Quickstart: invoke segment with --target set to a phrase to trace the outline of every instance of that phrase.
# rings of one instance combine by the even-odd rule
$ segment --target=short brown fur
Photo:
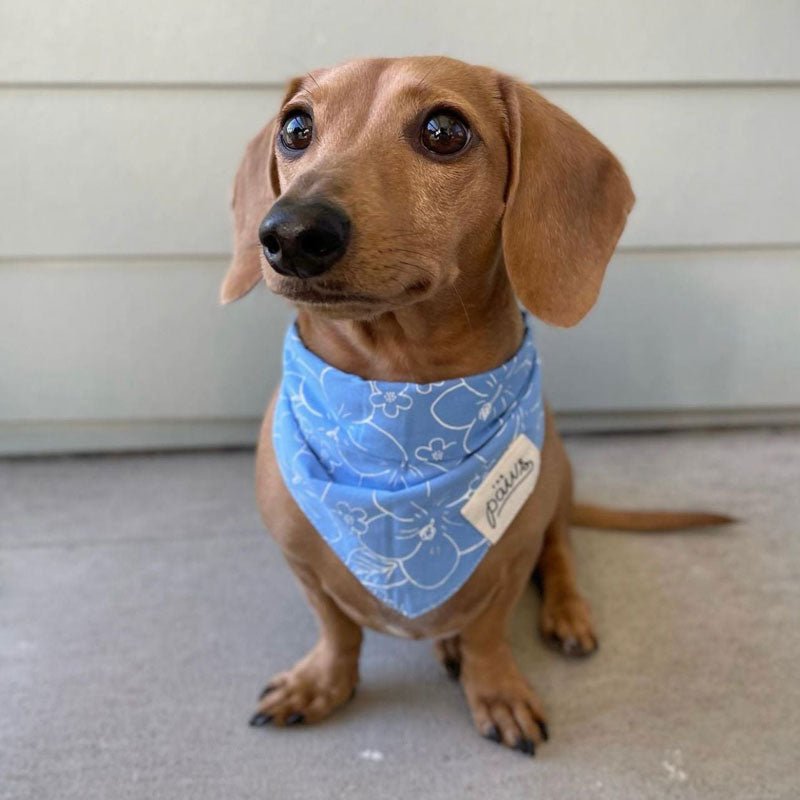
[[[250,144],[236,178],[234,258],[221,290],[223,303],[239,298],[263,279],[271,290],[297,303],[299,332],[307,347],[334,366],[367,379],[427,382],[474,374],[497,366],[516,352],[523,332],[516,298],[541,319],[560,325],[575,325],[593,306],[607,265],[635,198],[618,160],[584,128],[529,87],[487,68],[470,66],[446,57],[358,60],[292,81],[281,108],[313,108],[315,141],[300,158],[288,158],[276,145],[276,120],[269,123]],[[363,627],[410,637],[435,639],[438,657],[460,680],[476,726],[483,735],[530,754],[547,736],[542,704],[515,662],[507,636],[510,614],[536,568],[543,588],[539,627],[546,640],[568,655],[587,655],[597,647],[589,607],[577,589],[568,535],[569,522],[655,529],[722,523],[727,518],[697,514],[623,512],[573,505],[570,465],[548,409],[538,486],[500,541],[493,546],[463,588],[447,602],[421,617],[409,620],[383,605],[364,589],[313,529],[284,486],[270,442],[274,397],[265,416],[257,457],[257,496],[263,519],[304,588],[321,626],[319,642],[298,664],[270,681],[253,724],[319,721],[349,699],[358,681],[358,661]],[[257,236],[258,225],[277,197],[326,197],[347,210],[355,230],[347,253],[331,272],[304,282],[277,274],[265,263]],[[427,109],[444,104],[458,110],[473,126],[473,143],[461,157],[442,163],[426,158],[414,145],[414,133]],[[320,297],[310,300],[300,294],[310,285]]]

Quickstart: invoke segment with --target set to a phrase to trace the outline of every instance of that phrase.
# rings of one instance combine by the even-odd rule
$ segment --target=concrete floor
[[[458,686],[449,681],[431,657],[429,645],[370,635],[366,642],[359,695],[340,714],[319,727],[256,730],[246,726],[258,693],[270,674],[291,664],[314,641],[315,625],[277,549],[261,528],[251,491],[252,454],[230,453],[8,461],[0,465],[0,798],[75,800],[289,798],[561,798],[798,798],[800,784],[800,431],[758,431],[573,438],[570,442],[583,499],[638,506],[710,507],[738,515],[744,521],[723,531],[660,536],[575,531],[582,585],[593,603],[602,646],[597,656],[572,664],[545,649],[534,633],[536,598],[529,591],[516,616],[513,645],[549,710],[552,738],[533,760],[486,742],[473,732]]]

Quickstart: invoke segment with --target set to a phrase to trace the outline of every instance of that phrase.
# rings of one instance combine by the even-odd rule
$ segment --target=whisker
[[[429,271],[435,266],[428,260],[424,254],[410,253],[412,254],[399,254],[393,251],[387,252],[380,252],[379,255],[384,262],[388,260],[412,266],[418,266],[424,270]],[[409,255],[418,257],[413,260],[409,259]]]
[[[411,267],[417,270],[420,270],[430,277],[435,276],[435,270],[426,266],[422,264],[400,260],[397,260],[393,263],[400,265]]]
[[[385,234],[381,237],[385,240],[391,240],[404,237],[417,237],[420,235],[416,232],[412,231],[397,231],[389,234]]]
[[[470,318],[468,313],[467,308],[459,291],[455,283],[454,282],[451,286],[460,303],[464,313],[469,328],[472,333],[473,329]]]
[[[387,251],[382,252],[395,252],[408,254],[422,258],[426,258],[426,254],[418,251],[401,248],[392,247]]]

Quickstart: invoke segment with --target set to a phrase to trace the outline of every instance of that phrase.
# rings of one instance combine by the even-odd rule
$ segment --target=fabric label
[[[520,434],[511,444],[495,466],[488,474],[461,510],[461,514],[487,539],[494,544],[500,539],[536,486],[540,465],[540,451],[526,435]]]

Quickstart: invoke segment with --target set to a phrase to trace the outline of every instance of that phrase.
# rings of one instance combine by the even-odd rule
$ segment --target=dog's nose
[[[329,202],[317,200],[294,201],[279,200],[272,208],[259,227],[259,237],[266,259],[275,271],[283,275],[307,278],[319,275],[330,269],[344,254],[347,248],[350,231],[350,221],[344,211]]]

